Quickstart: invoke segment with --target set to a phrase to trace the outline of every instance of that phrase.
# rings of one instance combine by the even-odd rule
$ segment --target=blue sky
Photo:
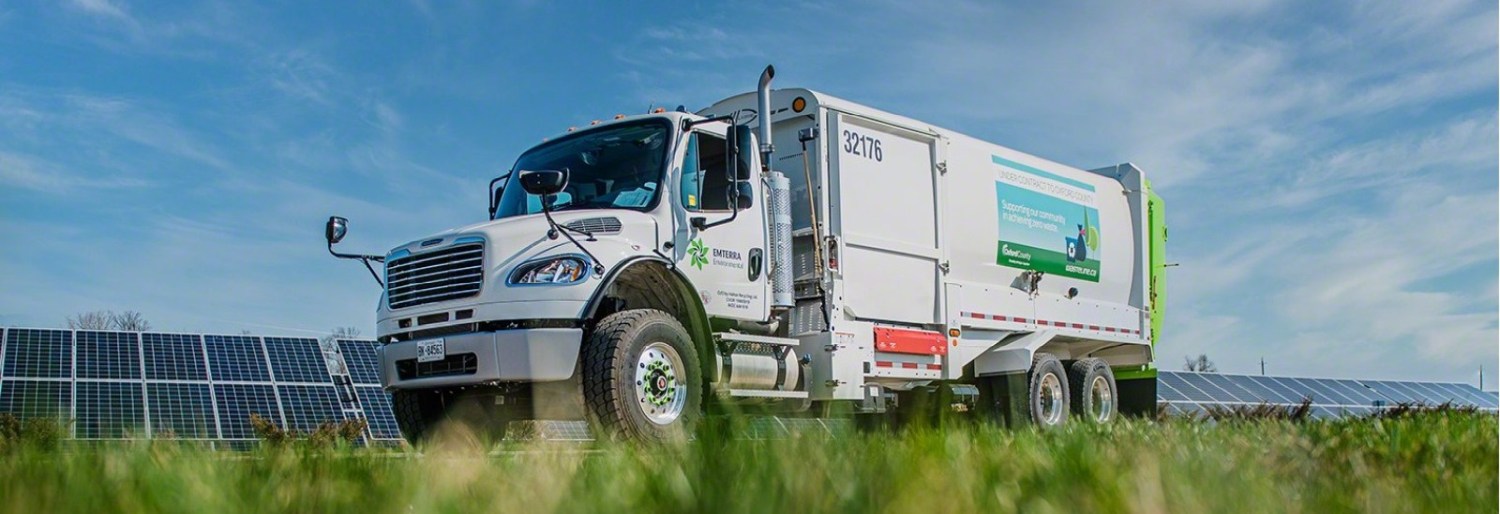
[[[321,223],[332,212],[353,219],[347,248],[378,252],[424,234],[482,219],[485,184],[523,149],[572,125],[655,106],[696,108],[750,88],[762,65],[778,66],[777,86],[809,86],[1081,168],[1132,161],[1147,170],[1168,202],[1173,262],[1161,366],[1179,368],[1184,356],[1206,353],[1226,372],[1256,372],[1263,355],[1272,374],[1474,381],[1485,364],[1485,388],[1495,388],[1497,352],[1497,18],[1494,2],[1326,2],[1182,0],[1150,5],[918,2],[594,6],[538,2],[398,2],[346,4],[225,2],[173,5],[117,0],[0,4],[0,248],[0,325],[59,326],[70,313],[98,309],[138,309],[162,330],[302,334],[350,324],[371,333],[378,290],[359,265],[330,259],[321,245]]]

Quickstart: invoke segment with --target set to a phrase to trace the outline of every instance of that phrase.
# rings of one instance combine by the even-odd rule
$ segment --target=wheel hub
[[[639,399],[638,406],[643,414],[652,422],[658,424],[669,424],[676,420],[682,413],[686,400],[685,386],[678,380],[679,374],[685,368],[680,357],[674,348],[664,342],[655,342],[646,346],[640,355],[635,374],[635,383]]]
[[[1042,421],[1046,425],[1055,425],[1061,422],[1064,401],[1060,379],[1054,374],[1048,373],[1042,377],[1039,387],[1039,401]]]
[[[1106,422],[1111,420],[1114,409],[1113,406],[1113,393],[1110,389],[1108,382],[1103,376],[1096,376],[1090,385],[1090,390],[1092,409],[1091,414],[1096,422]]]

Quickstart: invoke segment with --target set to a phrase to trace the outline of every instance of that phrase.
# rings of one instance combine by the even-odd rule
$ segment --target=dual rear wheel
[[[1070,416],[1075,416],[1087,423],[1102,424],[1111,422],[1118,413],[1118,391],[1111,369],[1104,361],[1094,358],[1087,358],[1074,361],[1065,368],[1064,363],[1051,354],[1039,353],[1034,356],[1032,368],[1027,372],[1027,413],[1030,421],[1039,427],[1048,428],[1064,425]]]

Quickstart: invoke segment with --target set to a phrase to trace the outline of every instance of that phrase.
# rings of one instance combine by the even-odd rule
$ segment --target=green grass
[[[347,512],[376,513],[510,511],[519,512],[1088,512],[1497,512],[1497,421],[1494,415],[1434,411],[1389,419],[1352,419],[1326,422],[1242,421],[1216,423],[1128,421],[1105,427],[1074,426],[1054,433],[967,425],[945,430],[912,430],[895,434],[853,434],[835,439],[808,436],[784,440],[749,440],[703,436],[697,443],[648,448],[619,445],[585,446],[536,443],[489,454],[461,429],[417,452],[290,446],[246,453],[214,452],[165,441],[87,447],[13,441],[0,452],[0,512]]]

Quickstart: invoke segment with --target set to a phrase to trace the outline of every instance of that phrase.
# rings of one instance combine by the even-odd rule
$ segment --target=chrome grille
[[[483,260],[484,252],[484,242],[468,242],[430,252],[400,257],[386,262],[388,303],[391,309],[397,309],[478,295],[484,280]]]
[[[617,234],[621,232],[622,228],[621,222],[618,218],[610,217],[596,217],[575,220],[564,224],[567,228],[582,231],[597,235],[604,235]]]

